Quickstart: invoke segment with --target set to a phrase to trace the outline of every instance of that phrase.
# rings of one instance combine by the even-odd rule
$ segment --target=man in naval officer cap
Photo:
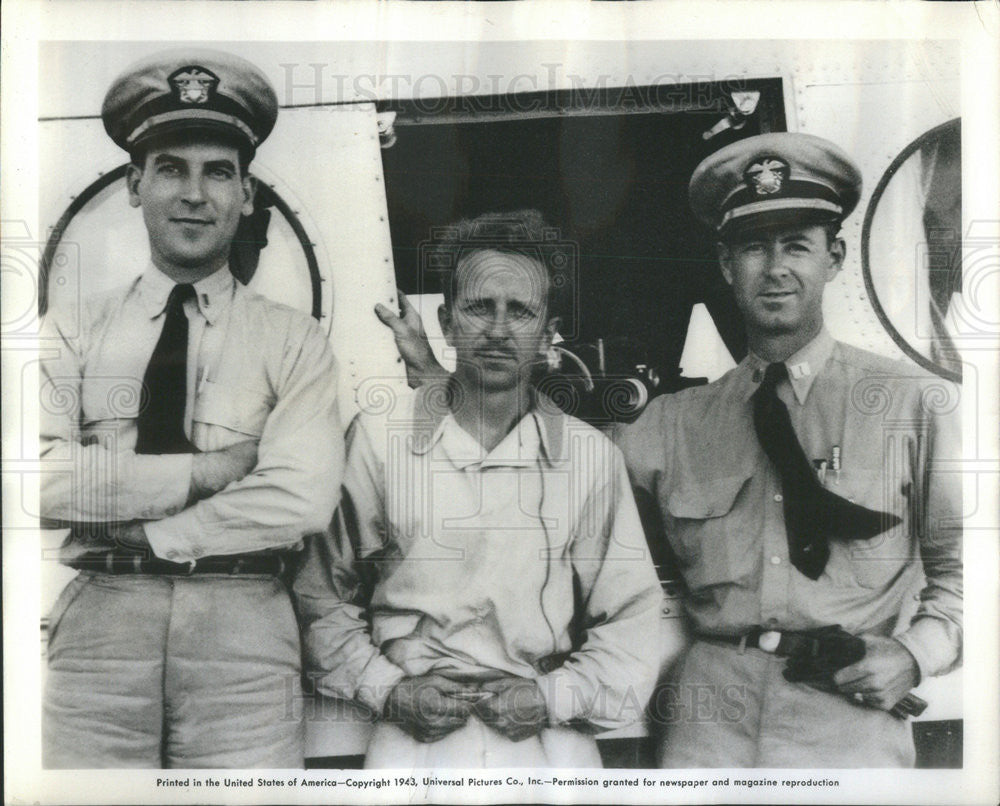
[[[841,270],[847,250],[838,230],[860,198],[861,176],[853,161],[834,143],[805,134],[783,133],[751,137],[723,148],[699,164],[689,184],[693,211],[717,233],[719,265],[744,317],[750,353],[739,365],[714,383],[655,398],[637,421],[616,433],[638,500],[661,517],[665,538],[676,556],[687,590],[684,603],[694,639],[650,704],[650,714],[659,724],[659,763],[669,767],[860,767],[913,766],[914,749],[908,716],[918,714],[921,701],[909,693],[923,678],[944,673],[960,664],[962,633],[961,499],[959,477],[946,466],[959,458],[958,389],[908,363],[885,358],[834,340],[823,323],[823,291]],[[394,334],[413,378],[440,373],[412,307],[401,317],[381,315]]]
[[[302,725],[286,708],[299,683],[301,649],[284,577],[305,535],[328,525],[339,488],[343,451],[335,399],[335,364],[327,339],[311,317],[248,291],[229,271],[230,250],[241,217],[252,213],[254,188],[248,164],[275,124],[278,99],[258,68],[232,55],[192,49],[154,55],[129,68],[110,87],[101,113],[107,133],[131,156],[126,178],[130,205],[142,210],[150,247],[149,265],[132,283],[84,301],[79,310],[52,308],[43,326],[61,348],[42,362],[43,398],[69,400],[67,407],[41,407],[41,436],[43,516],[71,529],[61,551],[61,562],[80,571],[62,593],[51,615],[43,725],[44,765],[61,768],[130,767],[246,768],[302,766]]]
[[[946,672],[960,663],[962,628],[961,508],[958,476],[940,471],[959,452],[958,391],[910,364],[891,360],[834,340],[823,324],[823,291],[842,269],[846,248],[838,230],[860,198],[861,174],[851,159],[834,143],[802,133],[776,133],[747,138],[719,150],[697,166],[689,187],[692,209],[717,234],[719,265],[743,315],[751,354],[715,383],[656,399],[619,437],[637,494],[655,500],[688,590],[684,603],[695,638],[650,709],[663,721],[659,763],[669,767],[912,767],[915,752],[907,716],[918,713],[921,701],[908,694],[922,678]]]

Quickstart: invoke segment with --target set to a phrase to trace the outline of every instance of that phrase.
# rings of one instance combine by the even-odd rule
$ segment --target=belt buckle
[[[760,650],[773,654],[777,651],[781,638],[781,632],[772,630],[764,631],[759,634],[757,644]]]

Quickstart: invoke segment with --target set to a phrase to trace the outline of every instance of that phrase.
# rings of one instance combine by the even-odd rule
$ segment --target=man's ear
[[[830,262],[826,275],[826,281],[828,282],[832,280],[842,268],[846,253],[846,244],[843,238],[836,238],[828,247]]]
[[[244,216],[251,216],[254,210],[254,200],[257,189],[257,179],[248,173],[241,177],[242,188],[244,196],[244,202],[241,211]]]
[[[138,166],[131,162],[127,167],[126,176],[126,184],[129,196],[129,203],[131,207],[136,208],[141,206],[141,202],[138,193],[138,186],[143,174],[143,170]]]
[[[551,347],[555,336],[561,323],[561,318],[555,315],[548,320],[544,328],[544,339],[539,349],[539,354],[546,355]]]
[[[731,264],[732,258],[732,252],[729,246],[719,240],[716,244],[717,255],[721,271],[727,284],[732,285],[733,279]]]
[[[451,312],[449,308],[444,304],[440,304],[437,311],[439,323],[443,334],[448,345],[454,347],[451,334],[451,327],[452,323]]]

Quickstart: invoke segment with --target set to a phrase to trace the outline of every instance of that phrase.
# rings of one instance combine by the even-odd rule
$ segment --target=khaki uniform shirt
[[[853,633],[893,635],[912,653],[923,676],[945,673],[960,661],[962,628],[961,502],[959,392],[953,385],[913,367],[836,342],[825,331],[786,362],[790,376],[777,387],[805,453],[811,459],[829,461],[839,452],[840,471],[828,466],[823,483],[833,491],[864,506],[899,515],[901,524],[870,539],[831,543],[829,563],[815,582],[790,565],[783,516],[781,480],[758,444],[752,420],[752,396],[762,380],[765,363],[752,355],[715,383],[656,398],[635,423],[623,429],[618,440],[635,486],[658,502],[668,538],[689,591],[684,604],[697,633],[738,635],[753,627],[794,630],[836,624]]]
[[[189,325],[185,430],[192,443],[202,451],[217,450],[250,438],[258,442],[258,463],[252,472],[217,494],[188,506],[192,455],[139,455],[134,452],[143,376],[163,326],[164,310],[173,282],[153,266],[126,287],[85,300],[78,310],[66,306],[52,309],[45,318],[41,350],[41,504],[43,517],[74,528],[61,554],[64,562],[85,551],[109,547],[100,527],[111,522],[142,521],[155,555],[177,562],[295,545],[305,534],[325,528],[336,503],[343,462],[343,442],[337,413],[335,362],[327,339],[311,317],[248,291],[224,268],[194,284],[197,298],[184,303]]]

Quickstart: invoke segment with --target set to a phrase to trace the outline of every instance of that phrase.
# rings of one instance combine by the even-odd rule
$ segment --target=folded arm
[[[40,457],[42,464],[40,483],[41,515],[57,527],[77,523],[103,523],[162,518],[180,511],[187,503],[192,491],[192,456],[188,454],[164,455],[142,455],[118,449],[114,433],[84,438],[81,427],[81,403],[84,361],[81,336],[69,336],[78,332],[81,327],[67,319],[65,314],[53,309],[43,323],[40,368]]]
[[[150,543],[156,555],[180,562],[203,556],[249,552],[292,545],[305,535],[325,528],[336,504],[343,461],[343,445],[336,401],[336,369],[329,343],[313,322],[304,333],[289,332],[281,375],[275,389],[277,400],[266,421],[258,444],[256,465],[250,473],[180,513],[144,525]]]

